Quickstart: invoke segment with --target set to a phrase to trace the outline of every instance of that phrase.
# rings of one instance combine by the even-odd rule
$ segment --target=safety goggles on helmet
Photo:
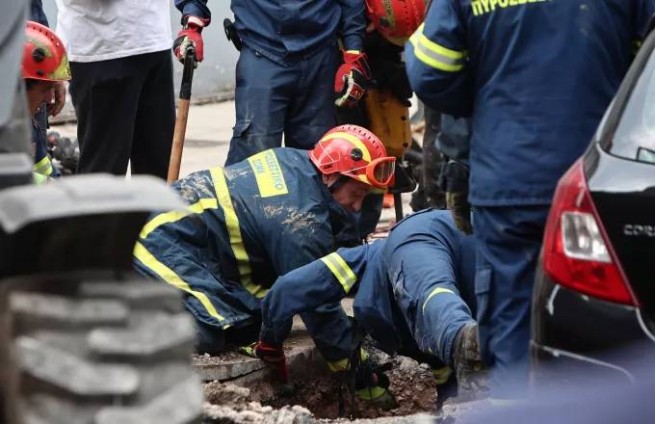
[[[351,171],[353,176],[362,181],[374,187],[384,189],[388,188],[393,183],[396,159],[395,157],[382,157],[372,161],[365,166],[358,168],[356,168]]]

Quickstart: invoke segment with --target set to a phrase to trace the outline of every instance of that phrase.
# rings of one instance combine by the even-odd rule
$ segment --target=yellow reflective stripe
[[[321,141],[325,141],[337,138],[341,138],[345,139],[362,151],[362,159],[368,163],[372,162],[371,161],[371,154],[362,141],[355,136],[354,135],[339,131],[327,135],[322,138]]]
[[[447,48],[441,45],[434,42],[428,38],[424,35],[423,31],[425,24],[422,24],[419,28],[420,32],[418,32],[419,38],[418,42],[423,45],[429,50],[433,52],[451,59],[457,60],[458,59],[464,59],[467,55],[467,51],[458,51]]]
[[[414,53],[417,58],[429,66],[441,70],[448,72],[457,72],[463,69],[465,60],[467,56],[467,51],[461,52],[449,49],[434,42],[427,38],[423,33],[424,24],[422,24],[412,36],[409,40],[414,48]]]
[[[210,315],[219,321],[224,321],[225,319],[215,308],[208,297],[203,293],[192,289],[189,284],[173,271],[160,261],[149,251],[141,243],[137,242],[134,251],[134,256],[163,280],[169,284],[188,293],[198,299]],[[229,325],[224,325],[224,329],[229,327]]]
[[[33,172],[33,180],[35,185],[41,185],[47,183],[49,180],[49,178],[45,175],[35,172]]]
[[[438,287],[431,292],[425,301],[422,308],[422,312],[425,312],[425,308],[427,304],[431,299],[433,297],[439,294],[447,293],[454,294],[456,294],[451,290],[446,288]]]
[[[246,250],[241,231],[239,220],[237,215],[227,186],[227,182],[222,168],[218,167],[210,169],[218,202],[223,212],[230,242],[231,247],[237,263],[241,283],[247,291],[257,298],[263,298],[268,290],[257,284],[252,281],[252,271],[249,257]]]
[[[46,155],[39,161],[33,166],[33,171],[40,174],[47,176],[50,176],[53,172],[52,163],[49,157]]]
[[[326,265],[342,286],[346,294],[350,291],[357,280],[356,276],[352,270],[341,256],[335,252],[321,258],[321,261]]]
[[[218,209],[218,203],[216,199],[204,198],[189,206],[186,211],[172,211],[159,214],[152,219],[145,225],[140,234],[140,238],[145,238],[153,231],[160,226],[166,224],[176,222],[191,214],[199,214],[208,209]]]

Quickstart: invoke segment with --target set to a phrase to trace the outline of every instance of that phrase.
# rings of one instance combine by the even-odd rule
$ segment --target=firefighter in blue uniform
[[[360,208],[362,200],[372,187],[384,188],[392,178],[395,159],[387,156],[383,145],[371,132],[357,126],[340,126],[326,133],[311,151],[286,148],[268,149],[232,166],[195,172],[172,185],[190,205],[186,212],[173,211],[155,214],[143,229],[135,249],[136,268],[143,274],[170,284],[185,292],[185,305],[197,321],[200,338],[199,351],[215,353],[223,350],[226,344],[246,345],[256,341],[259,328],[260,302],[277,277],[324,255],[343,245],[352,245],[361,242],[356,233],[352,213]],[[331,327],[346,319],[339,304],[326,306],[310,324],[318,328]]]
[[[60,173],[53,165],[47,149],[46,132],[48,125],[48,115],[57,116],[62,109],[65,102],[66,90],[63,81],[55,81],[52,95],[39,108],[37,112],[33,114],[32,127],[35,163],[34,168],[35,177],[39,182],[51,177],[59,177]],[[42,0],[31,0],[30,5],[30,20],[38,23],[48,28],[48,21],[43,9]]]
[[[351,293],[356,293],[354,304],[354,317],[356,324],[372,337],[380,349],[390,354],[399,353],[429,364],[436,372],[438,387],[452,380],[450,369],[459,367],[474,368],[479,365],[480,357],[477,339],[477,326],[473,318],[475,303],[473,284],[475,269],[475,244],[473,236],[468,236],[457,231],[448,211],[426,210],[410,216],[399,223],[391,232],[388,239],[352,248],[343,248],[279,278],[262,302],[262,327],[257,347],[265,360],[276,361],[276,355],[283,355],[282,344],[290,332],[294,314],[307,314],[326,304],[337,302]],[[317,345],[325,357],[335,357],[334,346]],[[344,339],[351,339],[353,330],[350,326],[340,327]],[[316,341],[324,339],[323,335],[309,328],[309,332]],[[444,392],[439,390],[440,403],[444,400]],[[360,389],[365,394],[372,388]]]
[[[534,274],[549,205],[557,182],[566,170],[584,151],[631,62],[634,43],[639,40],[654,9],[652,0],[488,0],[443,0],[432,3],[425,21],[406,46],[408,76],[415,92],[429,107],[458,116],[471,116],[469,199],[475,209],[473,224],[479,243],[476,289],[482,353],[487,365],[492,366],[492,397],[509,398],[525,393],[528,369],[529,317]]]
[[[26,25],[26,40],[21,69],[23,78],[25,82],[28,107],[32,116],[32,130],[34,150],[34,177],[36,183],[46,182],[49,178],[59,176],[58,172],[52,163],[47,151],[44,125],[48,125],[45,112],[55,98],[59,85],[71,78],[69,65],[66,52],[61,41],[54,32],[45,26],[36,22],[28,21]]]
[[[364,4],[362,0],[338,0],[268,1],[232,0],[231,4],[241,49],[236,69],[236,122],[225,165],[230,165],[266,149],[280,146],[284,133],[285,146],[310,150],[322,135],[336,124],[335,96],[338,107],[352,105],[363,95],[368,73],[365,55],[361,52],[365,27]],[[175,0],[182,10],[184,28],[175,44],[178,57],[183,54],[185,42],[201,42],[200,31],[210,21],[205,0]],[[343,61],[340,67],[338,41],[341,40]]]

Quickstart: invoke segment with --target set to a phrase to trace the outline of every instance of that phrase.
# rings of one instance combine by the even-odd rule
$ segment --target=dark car
[[[568,171],[559,182],[548,221],[534,291],[532,315],[532,380],[538,385],[551,377],[558,379],[596,377],[631,381],[639,378],[644,359],[655,354],[655,54],[655,33],[651,33],[641,49],[602,122],[588,150]]]

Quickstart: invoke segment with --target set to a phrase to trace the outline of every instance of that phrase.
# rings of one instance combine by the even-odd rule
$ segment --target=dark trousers
[[[236,163],[252,155],[267,149],[281,146],[283,133],[286,147],[305,149],[311,149],[324,133],[336,125],[336,110],[334,99],[333,83],[338,61],[338,50],[334,47],[329,46],[308,57],[300,57],[286,60],[286,66],[268,59],[259,53],[247,47],[242,48],[236,69],[236,122],[225,166]]]
[[[485,365],[491,367],[491,395],[496,398],[525,397],[528,382],[529,356],[530,318],[532,294],[536,268],[549,207],[543,206],[489,207],[477,207],[474,216],[474,230],[479,242],[475,286],[478,310],[477,315],[481,348]]]
[[[89,173],[104,172],[125,176],[130,159],[132,174],[149,174],[165,179],[167,175],[175,118],[172,65],[170,50],[90,63],[71,62],[72,79],[69,87],[78,120],[77,132],[80,148],[78,173]]]

